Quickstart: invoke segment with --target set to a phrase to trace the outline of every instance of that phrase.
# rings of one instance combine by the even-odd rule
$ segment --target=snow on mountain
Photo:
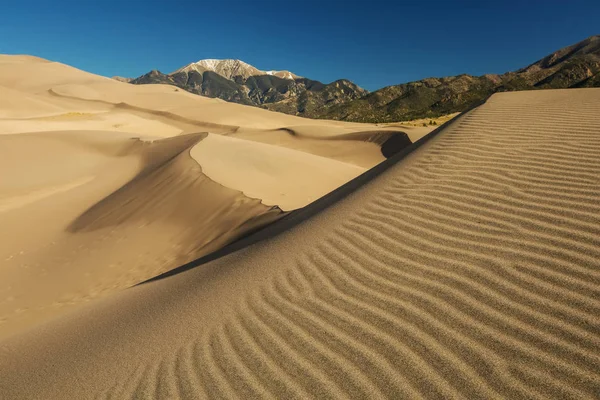
[[[249,64],[237,59],[225,59],[221,60],[217,59],[205,59],[185,66],[170,74],[171,75],[182,72],[196,71],[201,73],[207,71],[212,71],[230,80],[237,76],[241,76],[245,79],[251,76],[270,75],[276,76],[285,79],[296,79],[301,77],[292,73],[289,71],[262,71]]]
[[[270,75],[277,76],[284,79],[297,79],[301,78],[301,77],[288,71],[277,71],[273,70],[271,71],[265,71],[267,75]]]

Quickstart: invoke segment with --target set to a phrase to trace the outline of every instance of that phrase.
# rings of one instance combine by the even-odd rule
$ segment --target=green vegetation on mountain
[[[600,87],[600,36],[593,36],[585,40],[559,50],[520,70],[499,75],[491,74],[480,76],[462,75],[438,78],[432,78],[386,87],[371,93],[344,79],[327,84],[293,75],[287,71],[261,71],[238,60],[207,60],[192,64],[168,75],[154,71],[130,81],[134,84],[145,84],[160,83],[174,85],[193,93],[248,105],[252,105],[275,111],[312,118],[321,118],[360,122],[389,122],[438,117],[442,115],[465,111],[495,92],[544,89],[593,87]],[[207,70],[205,66],[220,62],[215,70]]]
[[[455,112],[465,111],[495,92],[506,91],[584,87],[600,87],[600,36],[593,36],[583,41],[557,51],[520,70],[499,75],[490,75],[476,76],[464,75],[442,78],[429,78],[414,82],[391,86],[376,91],[356,100],[336,105],[325,110],[317,118],[322,118],[361,122],[389,122],[434,117]]]

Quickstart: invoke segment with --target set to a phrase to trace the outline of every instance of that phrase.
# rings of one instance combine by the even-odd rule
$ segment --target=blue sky
[[[600,1],[454,1],[327,1],[235,1],[166,1],[140,0],[18,1],[4,0],[0,17],[0,53],[31,54],[68,64],[100,75],[136,77],[154,68],[168,73],[188,63],[206,58],[238,58],[263,69],[288,69],[300,75],[327,82],[346,77],[368,90],[432,76],[468,74],[501,73],[522,67],[558,49],[600,32]]]

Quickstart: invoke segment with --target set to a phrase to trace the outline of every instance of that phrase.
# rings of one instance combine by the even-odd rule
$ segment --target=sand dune
[[[149,136],[169,137],[175,135],[172,131],[163,129],[165,124],[179,129],[179,133],[193,133],[201,131],[226,134],[246,132],[243,139],[260,141],[285,146],[290,142],[276,138],[266,139],[264,133],[271,130],[290,129],[305,136],[329,137],[347,133],[388,129],[393,132],[399,129],[382,127],[371,124],[348,123],[336,121],[312,120],[240,105],[195,95],[168,85],[133,85],[88,73],[66,65],[27,56],[4,56],[0,57],[0,90],[18,92],[7,104],[6,118],[54,117],[66,114],[73,116],[74,113],[90,114],[90,121],[80,118],[76,124],[71,125],[72,129],[99,129],[124,132],[123,119],[113,116],[125,113],[146,120],[148,124],[134,123],[126,128],[128,132]],[[382,159],[378,146],[363,146],[360,151],[355,151],[355,156],[364,157],[362,153],[369,152],[369,168]],[[34,131],[64,130],[64,126],[49,123],[48,130],[37,124],[37,129],[25,124],[20,132]],[[14,125],[14,121],[6,122],[0,119],[0,133],[15,133],[19,131]],[[303,146],[293,145],[292,148],[313,153],[318,146]],[[48,107],[30,107],[26,102],[44,102]],[[101,127],[93,120],[101,119],[108,121]],[[21,108],[30,112],[15,114],[13,110]],[[24,98],[22,104],[17,104],[18,98]],[[81,127],[86,122],[90,127]],[[36,121],[25,121],[31,125]],[[155,127],[150,124],[159,122]]]
[[[0,391],[10,398],[519,398],[596,398],[600,390],[600,188],[600,89],[573,89],[495,94],[484,104],[459,118],[404,158],[390,160],[372,172],[385,171],[344,199],[344,189],[337,192],[340,201],[320,213],[318,203],[300,213],[315,215],[281,234],[185,272],[126,290],[0,343]]]
[[[263,206],[259,200],[249,198],[206,177],[197,163],[189,156],[189,150],[207,134],[187,135],[151,142],[142,142],[109,132],[76,132],[8,135],[0,139],[0,166],[3,171],[18,170],[19,166],[28,165],[27,169],[12,174],[0,184],[0,222],[4,237],[0,245],[0,290],[5,297],[0,303],[0,337],[5,337],[29,326],[51,318],[90,300],[128,287],[220,248],[245,233],[281,217],[283,213],[278,208]]]
[[[396,128],[387,129],[368,126],[351,126],[343,128],[338,126],[316,125],[312,126],[292,126],[276,129],[267,129],[259,130],[242,128],[228,135],[259,142],[276,145],[316,155],[333,159],[362,167],[369,168],[385,160],[382,149],[388,140],[396,136],[406,136],[405,131],[400,131]]]
[[[137,133],[147,137],[170,137],[180,134],[182,130],[178,127],[158,120],[152,120],[127,112],[107,112],[65,112],[49,116],[33,118],[10,118],[0,119],[0,134],[12,134],[26,132],[39,132],[72,130],[75,126],[80,130],[112,131],[116,132]]]
[[[201,166],[205,175],[227,187],[241,191],[248,197],[260,199],[263,204],[277,206],[286,211],[297,209],[309,204],[331,191],[332,187],[338,187],[364,172],[364,168],[331,159],[272,145],[220,135],[209,134],[209,136],[191,150],[191,154]],[[327,179],[314,179],[327,170]]]
[[[32,116],[32,111],[41,114],[48,114],[59,113],[63,111],[61,107],[54,105],[36,97],[36,96],[29,95],[20,91],[0,86],[0,118],[18,118],[24,116]]]
[[[287,211],[303,207],[385,159],[382,150],[387,139],[399,133],[373,133],[374,125],[309,120],[199,96],[164,85],[135,86],[85,72],[69,66],[33,57],[0,55],[0,252],[0,338],[4,338],[73,310],[92,300],[117,292],[212,252],[242,236],[286,215]]]

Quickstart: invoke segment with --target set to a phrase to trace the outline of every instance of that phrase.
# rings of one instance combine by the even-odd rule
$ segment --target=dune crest
[[[373,125],[327,121],[315,121],[198,96],[168,85],[131,85],[37,57],[0,55],[0,259],[0,338],[11,336],[106,296],[152,278],[216,250],[317,199],[385,159],[380,138],[394,133],[354,135],[375,130]]]
[[[0,221],[8,226],[17,221],[23,225],[23,234],[16,233],[12,239],[0,247],[0,255],[4,255],[5,264],[0,273],[0,291],[6,292],[10,301],[0,303],[0,337],[6,336],[96,298],[124,289],[209,253],[285,215],[279,208],[265,206],[257,199],[251,199],[206,177],[188,152],[208,134],[193,134],[148,142],[124,138],[104,144],[94,143],[94,134],[87,141],[82,133],[45,135],[46,142],[71,147],[70,151],[61,150],[64,157],[85,157],[85,152],[78,147],[91,148],[130,162],[130,171],[139,170],[130,179],[103,198],[102,182],[108,177],[101,174],[93,163],[91,171],[81,170],[81,177],[74,177],[64,183],[17,191],[12,196],[0,198]],[[37,218],[44,218],[46,213],[53,213],[60,223],[50,223],[38,230],[39,240],[28,234],[28,225],[35,226]],[[26,146],[31,144],[31,135],[17,135],[13,140]],[[110,158],[98,164],[114,168],[123,165]],[[71,199],[71,211],[64,210],[60,203],[68,195]],[[46,144],[41,150],[59,150]],[[58,169],[56,177],[64,179],[65,175]],[[39,282],[39,273],[48,277]],[[11,141],[4,141],[10,150]],[[17,178],[14,185],[23,182]],[[6,187],[2,192],[11,193]]]
[[[182,234],[171,237],[172,243],[180,248],[188,248],[180,254],[186,254],[191,260],[220,247],[249,231],[266,224],[282,216],[283,212],[277,207],[267,207],[260,204],[260,199],[251,199],[239,192],[208,178],[190,156],[190,151],[206,138],[207,134],[192,134],[155,141],[150,143],[138,141],[131,151],[140,153],[143,167],[135,178],[91,207],[71,223],[67,229],[71,232],[87,232],[126,224],[142,224],[146,226],[156,223],[173,224],[183,226]]]
[[[191,150],[191,155],[200,165],[207,176],[227,187],[242,191],[248,197],[260,199],[264,205],[277,206],[287,211],[303,207],[330,192],[332,187],[338,187],[364,172],[364,168],[311,154],[278,146],[221,135],[210,134]],[[322,174],[321,180],[314,178]]]
[[[315,209],[312,217],[284,233],[188,271],[113,295],[22,335],[0,342],[0,390],[11,398],[241,398],[565,398],[594,399],[600,391],[600,227],[600,158],[600,89],[575,89],[495,94],[483,105],[460,117],[409,155],[395,159],[381,175],[326,210]]]

